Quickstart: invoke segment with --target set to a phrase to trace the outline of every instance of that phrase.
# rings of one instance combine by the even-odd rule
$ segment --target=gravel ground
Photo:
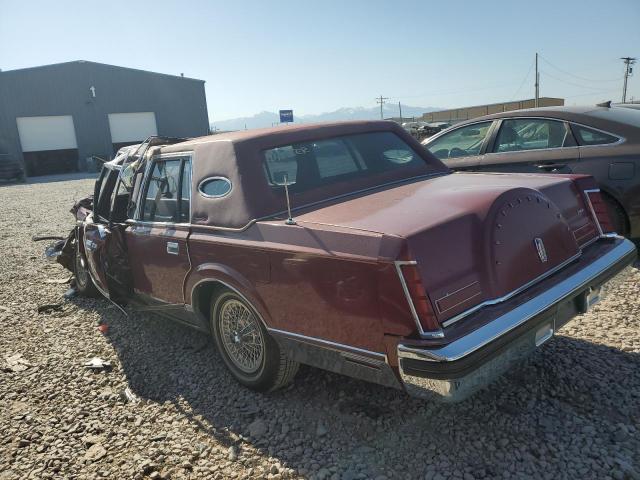
[[[457,406],[437,405],[409,398],[404,393],[310,368],[302,368],[292,387],[266,396],[241,388],[226,371],[207,336],[153,316],[133,313],[126,318],[104,299],[62,299],[68,285],[50,281],[69,277],[61,266],[43,261],[43,243],[31,243],[31,234],[66,234],[74,219],[68,211],[73,201],[91,191],[92,180],[76,180],[0,187],[0,409],[0,479],[27,478],[309,478],[322,479],[393,478],[462,479],[485,478],[640,478],[640,274],[638,270],[590,313],[572,321],[525,365],[486,391]],[[82,365],[94,356],[111,362],[111,371],[90,371]],[[37,306],[62,303],[62,310],[38,314]]]

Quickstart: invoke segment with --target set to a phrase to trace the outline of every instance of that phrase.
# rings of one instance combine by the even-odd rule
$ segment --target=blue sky
[[[591,103],[607,99],[621,100],[623,66],[619,56],[640,56],[640,0],[526,1],[382,1],[378,0],[268,1],[119,1],[96,2],[0,0],[0,68],[5,70],[82,59],[204,79],[211,121],[292,107],[297,115],[330,111],[342,107],[375,106],[375,97],[381,94],[408,105],[454,107],[533,97],[533,61],[536,50],[541,54],[541,95],[564,97],[568,104]],[[640,100],[640,62],[637,75],[630,79],[628,95]]]

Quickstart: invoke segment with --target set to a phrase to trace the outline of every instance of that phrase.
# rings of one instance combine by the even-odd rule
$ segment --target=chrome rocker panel
[[[400,377],[408,393],[414,396],[450,402],[462,401],[476,391],[486,386],[515,364],[532,353],[536,348],[552,336],[554,332],[577,314],[576,309],[566,311],[559,307],[556,312],[553,308],[589,289],[598,278],[616,267],[620,267],[622,271],[615,275],[616,280],[630,271],[629,266],[636,257],[634,243],[623,239],[621,243],[586,267],[542,293],[465,336],[441,347],[423,348],[412,345],[399,344],[397,349]],[[420,372],[420,376],[407,372],[403,366],[404,360],[421,363],[431,372],[443,365],[463,362],[484,347],[490,348],[515,329],[529,323],[538,325],[500,347],[500,353],[487,360],[481,359],[471,372],[461,376]],[[540,327],[548,327],[549,333],[541,338],[539,334]],[[610,283],[611,278],[600,284]],[[452,371],[442,368],[443,372]]]

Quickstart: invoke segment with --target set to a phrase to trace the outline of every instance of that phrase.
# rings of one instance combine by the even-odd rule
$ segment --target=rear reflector
[[[405,288],[405,292],[409,303],[412,307],[412,313],[416,315],[424,333],[431,331],[440,331],[440,325],[436,317],[429,299],[423,286],[417,266],[415,262],[399,263],[399,268]]]
[[[584,193],[585,193],[588,205],[594,218],[594,222],[599,229],[601,234],[604,233],[609,233],[614,231],[613,227],[606,204],[603,199],[599,189],[592,190],[585,190]]]

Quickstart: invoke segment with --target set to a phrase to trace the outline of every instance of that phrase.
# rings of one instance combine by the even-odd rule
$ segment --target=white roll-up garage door
[[[111,133],[112,143],[117,144],[140,141],[144,140],[150,136],[157,135],[156,121],[154,112],[136,112],[134,113],[114,113],[108,114],[109,125]]]
[[[23,152],[30,152],[60,150],[77,149],[77,144],[73,120],[72,116],[50,116],[28,117],[20,117],[16,118],[19,135]]]

